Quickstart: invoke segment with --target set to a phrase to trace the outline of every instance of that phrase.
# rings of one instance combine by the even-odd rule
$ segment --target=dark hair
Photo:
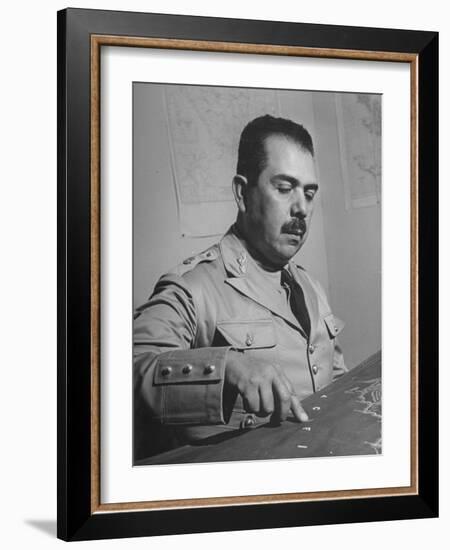
[[[246,177],[250,183],[255,183],[266,162],[265,139],[273,134],[283,136],[296,143],[303,149],[314,156],[314,151],[312,139],[309,133],[303,126],[288,119],[280,118],[269,115],[264,115],[251,121],[246,125],[241,134],[238,153],[237,173]]]

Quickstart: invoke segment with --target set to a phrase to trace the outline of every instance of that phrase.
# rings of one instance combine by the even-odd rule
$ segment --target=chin
[[[263,255],[268,263],[274,267],[281,268],[287,264],[292,258],[300,249],[303,243],[299,243],[298,240],[294,243],[292,242],[276,243],[279,244],[266,249]]]
[[[281,267],[282,266],[289,262],[295,255],[298,251],[300,247],[285,247],[282,251],[278,251],[277,257],[278,263]]]
[[[292,241],[284,246],[281,252],[282,252],[283,256],[289,259],[293,257],[301,248],[303,244],[303,240],[297,241],[299,240],[294,240],[296,241]]]

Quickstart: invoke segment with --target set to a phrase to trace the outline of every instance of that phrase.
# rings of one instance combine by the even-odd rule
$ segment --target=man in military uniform
[[[307,421],[308,417],[301,404],[302,399],[325,386],[347,370],[336,338],[343,325],[332,313],[325,295],[318,282],[292,260],[307,238],[318,186],[315,167],[313,143],[307,130],[292,121],[267,115],[249,122],[242,133],[239,147],[237,173],[233,180],[233,190],[238,210],[236,222],[218,243],[201,254],[187,259],[177,268],[159,280],[149,301],[137,310],[135,322],[134,357],[135,414],[134,418],[135,460],[175,446],[238,429],[247,429],[266,421],[276,425],[290,417],[299,422]]]

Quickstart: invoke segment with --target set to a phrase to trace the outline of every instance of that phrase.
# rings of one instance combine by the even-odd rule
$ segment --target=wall
[[[315,121],[317,133],[317,158],[320,171],[320,180],[323,188],[322,201],[324,216],[324,231],[328,264],[330,300],[337,315],[342,317],[347,324],[340,337],[348,366],[353,367],[381,348],[381,204],[359,208],[346,209],[343,177],[341,167],[334,94],[322,92],[313,95]]]

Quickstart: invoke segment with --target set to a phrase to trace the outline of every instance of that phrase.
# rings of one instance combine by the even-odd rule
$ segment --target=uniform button
[[[254,338],[253,334],[249,333],[247,333],[245,342],[247,346],[251,346],[254,342]]]
[[[170,366],[166,366],[161,369],[161,374],[166,377],[170,375],[172,371],[172,367]]]
[[[318,373],[318,369],[317,365],[314,364],[312,367],[313,374],[316,375]]]
[[[188,364],[184,366],[182,370],[183,374],[185,374],[187,375],[191,373],[193,369],[192,365]]]
[[[315,350],[315,346],[312,344],[310,344],[308,348],[309,353],[312,354],[313,354]]]
[[[204,373],[210,375],[208,374],[212,374],[215,370],[215,365],[207,365],[204,370]]]
[[[192,263],[194,259],[194,257],[190,257],[186,259],[183,262],[183,264],[188,265]]]

